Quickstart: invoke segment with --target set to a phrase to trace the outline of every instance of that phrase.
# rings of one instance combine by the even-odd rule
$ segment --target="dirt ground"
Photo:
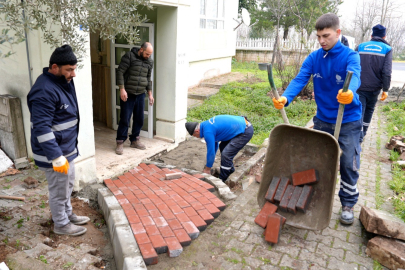
[[[0,262],[6,261],[7,255],[18,251],[30,249],[28,245],[28,241],[36,237],[36,235],[41,234],[51,239],[51,241],[43,243],[49,246],[55,248],[60,244],[64,244],[72,247],[76,247],[83,243],[91,246],[98,250],[90,254],[102,258],[95,266],[101,269],[109,269],[109,264],[108,260],[111,259],[111,255],[105,252],[105,248],[109,242],[107,229],[102,215],[97,209],[90,207],[88,203],[78,198],[73,194],[71,201],[74,213],[78,215],[84,215],[89,216],[91,221],[85,225],[87,232],[83,235],[79,237],[73,237],[61,235],[57,235],[53,233],[53,224],[48,201],[46,180],[43,178],[37,187],[33,189],[27,189],[21,192],[25,198],[24,202],[18,202],[16,207],[16,201],[11,202],[13,207],[8,207],[4,198],[0,205]],[[23,170],[22,173],[10,176],[0,177],[0,190],[9,190],[22,185],[24,180],[33,172],[37,176],[43,173],[33,168],[28,170]],[[63,267],[56,265],[51,265],[55,269],[60,269]]]
[[[196,138],[191,138],[190,140],[180,143],[178,147],[171,151],[159,154],[153,157],[152,161],[163,163],[176,166],[180,168],[185,168],[200,171],[202,171],[206,163],[206,145],[204,141]],[[234,162],[235,169],[249,159],[251,155],[245,153],[241,151],[241,152],[236,155]],[[218,149],[213,167],[220,167],[221,155],[220,157],[220,152]]]

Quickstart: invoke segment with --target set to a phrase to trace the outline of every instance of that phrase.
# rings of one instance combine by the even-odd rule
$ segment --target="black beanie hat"
[[[198,124],[198,122],[188,122],[184,124],[186,125],[185,126],[187,130],[191,136],[193,135],[194,131]]]
[[[76,65],[77,63],[77,59],[73,52],[72,48],[68,45],[67,44],[62,46],[55,49],[50,58],[50,66],[54,64],[61,65]]]
[[[375,25],[372,29],[372,36],[375,37],[385,37],[386,35],[386,28],[383,26],[379,24]]]

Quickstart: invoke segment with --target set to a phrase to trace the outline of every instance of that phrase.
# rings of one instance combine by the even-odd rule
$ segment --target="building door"
[[[154,23],[145,23],[136,29],[139,31],[140,42],[136,44],[129,44],[125,39],[116,37],[115,43],[111,42],[111,66],[115,68],[111,68],[111,77],[112,91],[113,127],[117,131],[120,118],[120,93],[118,85],[116,83],[116,71],[123,55],[134,47],[138,47],[139,49],[142,43],[147,41],[151,43],[154,48]],[[145,99],[144,124],[139,135],[148,138],[153,138],[153,106],[149,105],[148,97],[149,96],[145,95]],[[132,129],[132,117],[131,119],[129,131],[130,133]],[[154,74],[152,69],[152,75],[151,77],[153,82]],[[151,57],[154,59],[154,52]],[[152,88],[154,84],[156,84],[152,83]]]

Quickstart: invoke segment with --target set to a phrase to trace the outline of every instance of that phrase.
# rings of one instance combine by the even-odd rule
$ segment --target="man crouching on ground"
[[[233,160],[237,153],[249,142],[253,135],[253,127],[246,117],[242,116],[219,115],[201,123],[193,122],[189,122],[185,124],[186,128],[190,135],[199,138],[204,138],[206,143],[207,151],[207,157],[206,164],[203,170],[204,173],[210,174],[211,168],[214,162],[216,153],[219,147],[221,154],[221,164],[219,177],[224,183],[235,170],[233,163]]]
[[[43,74],[38,77],[27,97],[28,106],[31,116],[31,145],[35,162],[39,169],[45,172],[48,183],[50,209],[54,223],[54,233],[75,236],[83,234],[88,230],[84,227],[76,226],[87,223],[90,219],[85,216],[78,216],[73,213],[70,199],[75,179],[75,171],[74,160],[78,155],[78,149],[79,115],[78,104],[73,79],[77,65],[77,60],[69,44],[55,49],[51,56],[49,66],[43,69]]]

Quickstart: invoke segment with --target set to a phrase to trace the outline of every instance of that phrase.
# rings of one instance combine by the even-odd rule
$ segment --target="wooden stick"
[[[25,201],[25,197],[8,196],[0,196],[0,199],[5,199],[16,200],[20,200]]]

